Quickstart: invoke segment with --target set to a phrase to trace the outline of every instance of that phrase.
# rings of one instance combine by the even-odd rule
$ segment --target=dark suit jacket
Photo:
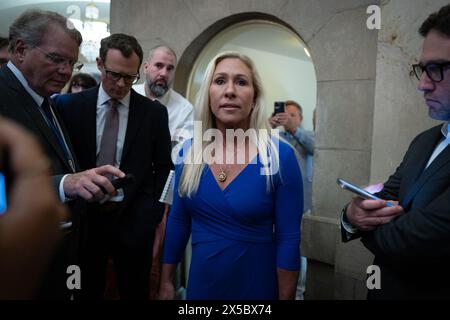
[[[32,132],[41,144],[45,153],[50,158],[55,190],[59,195],[59,185],[63,175],[73,172],[57,140],[52,131],[48,126],[38,108],[37,104],[24,88],[8,67],[4,66],[0,69],[0,115],[14,120]],[[69,265],[78,263],[77,256],[78,234],[77,230],[79,225],[80,216],[83,209],[83,204],[78,201],[69,201],[69,206],[73,225],[72,232],[66,235],[62,244],[54,258],[43,284],[37,297],[42,298],[62,299],[70,297],[70,292],[67,291],[66,282],[67,277],[66,270]],[[68,135],[63,123],[56,110],[54,110],[64,135],[64,137],[73,156],[74,154]],[[12,173],[7,163],[2,168],[5,172],[5,178],[8,190],[14,178]],[[78,169],[75,157],[74,160],[75,169]]]
[[[0,115],[14,120],[22,125],[33,133],[38,139],[47,155],[51,161],[54,185],[58,189],[60,180],[64,174],[73,172],[69,164],[65,158],[64,153],[52,131],[48,126],[40,112],[36,103],[13,74],[10,69],[5,66],[0,69]],[[63,131],[64,136],[69,148],[73,155],[73,149],[70,143],[66,129],[57,111],[53,108]],[[74,159],[76,169],[76,159]]]
[[[402,299],[407,298],[450,298],[450,157],[450,146],[443,150],[427,169],[424,169],[432,153],[442,137],[441,130],[442,124],[420,134],[413,140],[401,164],[385,184],[384,189],[377,195],[384,199],[399,201],[400,205],[404,207],[405,214],[394,219],[389,223],[379,226],[375,231],[358,233],[363,243],[375,256],[374,264],[378,265],[381,270],[381,290],[369,290],[369,298],[393,299],[398,298]]]
[[[124,199],[122,207],[122,214],[129,217],[135,221],[134,226],[142,231],[157,225],[162,217],[164,206],[158,201],[162,191],[170,169],[172,168],[170,135],[168,127],[168,116],[166,108],[162,105],[147,98],[131,90],[129,114],[120,167],[123,172],[133,174],[136,178],[135,183],[124,188]],[[96,108],[99,86],[76,94],[59,95],[55,100],[55,104],[65,122],[82,170],[96,167]]]

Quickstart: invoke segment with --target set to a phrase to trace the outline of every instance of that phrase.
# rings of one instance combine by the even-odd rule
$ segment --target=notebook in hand
[[[166,181],[163,191],[159,200],[159,202],[165,203],[172,206],[174,187],[174,182],[175,174],[174,170],[171,170]]]

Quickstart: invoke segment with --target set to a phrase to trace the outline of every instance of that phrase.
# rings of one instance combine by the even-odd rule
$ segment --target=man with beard
[[[177,61],[176,55],[173,49],[165,45],[157,45],[150,50],[147,61],[144,63],[145,83],[133,86],[134,90],[152,100],[156,100],[166,106],[168,113],[168,122],[172,144],[172,157],[175,162],[177,152],[186,139],[190,139],[193,135],[193,107],[191,103],[177,92],[170,88],[174,80]],[[153,268],[151,274],[151,288],[150,299],[156,299],[159,286],[160,273],[161,267],[160,257],[164,238],[165,222],[169,208],[170,202],[166,202],[164,218],[156,230],[154,242],[153,255]]]
[[[193,133],[193,106],[189,101],[170,88],[174,80],[177,58],[173,49],[165,45],[158,45],[150,50],[148,59],[144,64],[144,71],[146,76],[145,83],[133,86],[133,89],[139,93],[146,96],[152,100],[157,100],[167,108],[169,119],[169,127],[172,143],[172,147],[191,137]]]

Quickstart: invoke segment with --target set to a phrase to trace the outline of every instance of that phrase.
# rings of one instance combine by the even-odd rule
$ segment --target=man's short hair
[[[435,12],[429,15],[427,19],[424,21],[419,29],[419,33],[425,38],[431,30],[436,30],[444,34],[448,37],[450,37],[450,5],[447,5],[443,7],[437,12]]]
[[[150,60],[152,57],[155,51],[160,48],[164,48],[168,50],[175,58],[175,61],[177,61],[177,56],[175,52],[172,48],[165,44],[158,44],[150,49],[148,56],[148,60]]]
[[[0,37],[0,49],[2,49],[7,46],[8,46],[9,42],[8,38],[4,37]]]
[[[100,55],[101,60],[106,63],[106,57],[108,49],[116,49],[120,51],[123,56],[127,58],[131,56],[133,52],[136,53],[139,58],[139,69],[143,59],[143,51],[140,45],[135,37],[128,35],[120,33],[116,33],[109,36],[101,40]]]
[[[15,48],[15,43],[18,38],[22,39],[25,44],[39,46],[43,38],[47,32],[51,32],[51,28],[58,25],[63,31],[76,41],[77,45],[80,46],[82,41],[82,37],[80,33],[67,18],[57,13],[49,11],[44,11],[36,9],[26,11],[17,18],[11,25],[9,29],[9,51],[13,52]]]
[[[295,101],[291,100],[287,100],[285,103],[286,107],[288,105],[292,105],[296,107],[299,110],[301,117],[303,113],[302,108],[299,103],[298,103]]]

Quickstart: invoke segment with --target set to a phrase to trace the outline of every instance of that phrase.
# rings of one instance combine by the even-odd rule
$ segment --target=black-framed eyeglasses
[[[78,61],[74,61],[68,58],[60,56],[60,55],[54,53],[50,53],[44,50],[38,46],[33,46],[33,48],[35,48],[42,52],[45,56],[47,60],[51,62],[51,63],[60,67],[64,67],[67,63],[73,71],[80,71],[84,64]]]
[[[443,80],[444,78],[444,69],[450,66],[450,60],[449,62],[439,63],[430,63],[424,66],[425,65],[420,64],[416,64],[412,65],[413,71],[419,81],[424,72],[426,72],[427,76],[434,82],[439,82]]]
[[[111,80],[116,82],[120,80],[121,79],[123,79],[126,84],[133,84],[137,83],[140,78],[140,74],[138,73],[134,75],[131,75],[123,73],[117,72],[110,70],[108,70],[105,66],[105,71],[107,78]]]

